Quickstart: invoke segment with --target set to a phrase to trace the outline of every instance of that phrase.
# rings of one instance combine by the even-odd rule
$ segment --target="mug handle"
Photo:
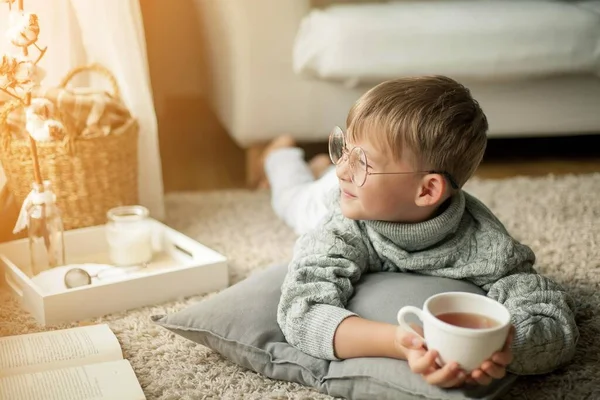
[[[424,323],[424,315],[422,310],[416,307],[412,306],[404,306],[398,311],[397,318],[399,324],[402,329],[408,332],[410,332],[424,339],[423,336],[418,333],[406,322],[405,317],[409,314],[413,314],[417,316]]]

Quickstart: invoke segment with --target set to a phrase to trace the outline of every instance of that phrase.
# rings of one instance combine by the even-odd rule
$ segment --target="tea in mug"
[[[480,314],[460,312],[452,312],[450,313],[446,313],[435,315],[439,320],[458,327],[474,329],[486,329],[493,328],[500,325],[500,322],[492,318]]]

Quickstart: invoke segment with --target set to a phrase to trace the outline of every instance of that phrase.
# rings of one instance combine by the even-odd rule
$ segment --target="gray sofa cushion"
[[[296,382],[313,387],[332,396],[353,399],[458,399],[472,398],[495,399],[515,381],[515,376],[509,375],[487,387],[445,390],[434,387],[424,382],[420,376],[412,373],[405,361],[383,358],[358,358],[332,362],[315,358],[300,351],[287,343],[276,321],[277,306],[280,295],[280,288],[287,270],[286,265],[272,267],[255,274],[215,295],[174,314],[152,316],[153,321],[158,324],[185,338],[213,349],[235,363],[274,379]],[[382,273],[366,274],[356,287],[355,293],[349,302],[348,308],[365,318],[396,324],[396,312],[404,305],[421,306],[426,298],[436,293],[448,291],[460,291],[482,293],[481,289],[467,282],[405,273]]]

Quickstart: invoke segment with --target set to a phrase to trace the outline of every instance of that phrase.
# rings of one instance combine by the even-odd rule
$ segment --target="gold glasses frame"
[[[338,165],[343,161],[347,160],[349,163],[352,182],[361,188],[365,183],[368,176],[373,175],[390,175],[423,174],[439,174],[444,176],[449,182],[451,186],[455,190],[459,188],[454,178],[447,171],[433,170],[414,171],[392,172],[372,172],[368,170],[368,162],[366,154],[362,148],[357,145],[348,151],[345,138],[345,133],[339,126],[335,126],[330,133],[328,142],[330,159],[334,165]]]

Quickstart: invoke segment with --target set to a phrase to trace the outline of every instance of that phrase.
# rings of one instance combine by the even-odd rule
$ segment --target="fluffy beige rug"
[[[479,197],[504,221],[509,231],[517,238],[530,245],[537,253],[539,270],[567,286],[579,303],[577,318],[581,329],[580,347],[572,364],[547,376],[522,378],[506,398],[513,399],[600,399],[600,363],[598,359],[600,347],[600,289],[600,174],[590,175],[534,178],[517,178],[499,181],[475,180],[469,183],[467,190]],[[95,320],[108,322],[122,343],[125,355],[131,362],[149,399],[323,399],[328,397],[296,384],[271,380],[232,364],[210,350],[180,338],[151,323],[150,315],[174,312],[203,298],[198,296]],[[168,196],[168,224],[229,257],[232,282],[237,282],[255,271],[273,263],[284,261],[290,257],[295,237],[291,230],[276,219],[270,207],[268,192],[252,192],[239,190],[204,193],[182,193]],[[12,335],[41,330],[29,316],[20,311],[15,300],[5,291],[0,289],[0,336]]]

